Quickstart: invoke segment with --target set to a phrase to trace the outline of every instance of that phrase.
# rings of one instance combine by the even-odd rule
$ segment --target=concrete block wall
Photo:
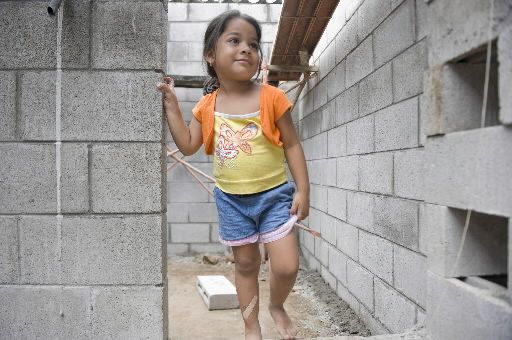
[[[167,338],[168,328],[166,264],[165,170],[163,121],[160,96],[154,87],[159,78],[152,69],[165,66],[167,29],[165,8],[160,1],[91,1],[65,0],[55,17],[47,15],[47,1],[0,1],[0,44],[0,235],[0,338],[44,338],[61,339],[146,337]]]
[[[195,2],[168,2],[168,15],[169,35],[167,43],[167,72],[173,75],[196,76],[206,76],[206,70],[202,57],[204,33],[209,22],[216,16],[227,10],[237,9],[256,18],[262,27],[262,48],[265,60],[269,59],[274,38],[276,33],[281,7],[280,2],[270,4],[263,1],[254,4],[246,3],[216,2],[212,1],[207,3]],[[178,254],[212,252],[224,252],[227,248],[218,242],[218,222],[216,206],[212,197],[199,185],[194,177],[181,165],[177,165],[168,170],[167,220],[168,224],[168,254]],[[188,123],[192,117],[192,109],[203,94],[201,88],[177,88],[177,95],[184,118]],[[194,155],[183,158],[189,163],[210,176],[212,176],[213,157],[205,155],[202,148]],[[167,144],[172,150],[176,149],[167,127],[165,127]],[[214,187],[213,183],[199,176],[210,189]],[[168,166],[174,162],[170,160]]]
[[[417,323],[425,323],[433,339],[472,339],[491,338],[504,339],[511,335],[510,275],[506,284],[511,258],[510,229],[512,183],[508,170],[512,167],[509,94],[512,90],[507,80],[510,73],[510,28],[512,24],[512,4],[508,1],[494,0],[492,28],[489,35],[490,1],[357,0],[340,2],[310,61],[320,67],[319,76],[308,83],[297,106],[300,132],[307,159],[312,189],[309,226],[322,232],[321,239],[300,231],[301,249],[306,259],[356,312],[375,333],[401,332]],[[486,47],[490,38],[492,51],[486,115],[481,128]],[[453,268],[468,210],[472,210],[466,242],[457,269]],[[454,297],[456,306],[445,307],[449,297],[440,298],[444,293]],[[468,311],[478,303],[483,305],[476,310]],[[458,333],[448,327],[465,328]],[[488,313],[493,316],[485,320],[480,319]]]

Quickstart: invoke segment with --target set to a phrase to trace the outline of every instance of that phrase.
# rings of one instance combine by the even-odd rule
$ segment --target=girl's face
[[[216,44],[216,49],[207,55],[207,61],[212,64],[220,80],[220,79],[239,81],[246,81],[251,79],[258,70],[259,66],[259,45],[256,30],[253,25],[241,18],[233,18],[227,25],[225,30],[219,38]]]

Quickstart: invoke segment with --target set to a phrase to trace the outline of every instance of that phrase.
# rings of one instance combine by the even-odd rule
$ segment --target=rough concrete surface
[[[216,265],[204,264],[200,256],[194,257],[183,257],[174,256],[168,258],[169,299],[169,338],[174,340],[189,339],[243,339],[243,323],[239,309],[209,311],[196,290],[195,283],[197,275],[224,275],[234,284],[234,264],[226,262],[223,258]],[[286,303],[285,307],[297,326],[299,338],[316,338],[321,337],[328,338],[353,335],[369,337],[370,333],[348,305],[336,295],[334,291],[325,283],[318,273],[307,268],[301,264],[296,283]],[[267,267],[263,264],[260,276],[260,321],[264,339],[278,339],[279,337],[266,307],[269,299],[269,289],[267,279]]]

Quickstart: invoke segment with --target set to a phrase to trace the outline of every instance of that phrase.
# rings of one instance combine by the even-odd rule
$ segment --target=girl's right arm
[[[163,95],[164,108],[169,128],[174,141],[182,154],[187,155],[193,154],[201,147],[202,141],[202,136],[201,123],[193,116],[189,126],[186,125],[179,107],[178,102],[174,88],[174,81],[169,77],[165,77],[163,82],[159,83],[157,86]]]

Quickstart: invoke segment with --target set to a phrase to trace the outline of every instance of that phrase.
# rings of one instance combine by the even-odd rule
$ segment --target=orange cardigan
[[[274,145],[282,146],[280,139],[280,132],[275,123],[280,117],[290,109],[292,105],[282,90],[267,84],[261,84],[260,93],[260,116],[263,133]],[[205,148],[205,153],[209,155],[213,154],[214,115],[217,90],[207,95],[203,96],[192,110],[194,116],[202,125],[202,137]]]

